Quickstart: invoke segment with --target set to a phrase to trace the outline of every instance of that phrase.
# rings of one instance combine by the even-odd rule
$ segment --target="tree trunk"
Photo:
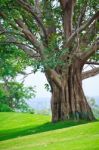
[[[74,66],[70,66],[72,67],[69,67],[67,72],[62,74],[62,86],[61,90],[52,80],[51,88],[52,86],[52,96],[51,100],[52,118],[52,122],[56,122],[60,120],[70,120],[68,119],[77,120],[81,120],[79,119],[86,120],[95,120],[95,119],[91,110],[90,106],[88,104],[82,88],[82,82],[81,73],[80,69],[77,68],[77,70]]]

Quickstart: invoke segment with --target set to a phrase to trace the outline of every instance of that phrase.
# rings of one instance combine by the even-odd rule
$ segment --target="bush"
[[[6,104],[0,104],[0,112],[12,112],[12,109]]]

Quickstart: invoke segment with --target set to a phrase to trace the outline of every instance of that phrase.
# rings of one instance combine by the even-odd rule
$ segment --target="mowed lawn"
[[[23,113],[0,113],[0,150],[99,150],[99,122],[85,123],[87,124],[77,125],[85,122],[77,122],[73,121],[54,123],[56,124],[50,123],[50,117],[48,116],[39,115],[35,115]]]

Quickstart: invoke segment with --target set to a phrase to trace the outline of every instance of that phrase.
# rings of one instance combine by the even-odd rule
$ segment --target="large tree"
[[[86,64],[99,64],[96,61],[99,54],[98,31],[98,21],[99,17],[98,4],[98,0],[64,0],[4,0],[0,0],[1,3],[0,8],[0,25],[1,43],[10,44],[16,45],[19,49],[21,49],[31,58],[33,58],[33,62],[38,61],[37,66],[41,66],[51,87],[52,96],[51,100],[52,116],[52,121],[54,122],[59,120],[74,119],[80,119],[93,120],[95,119],[91,110],[86,100],[82,87],[82,80],[91,76],[93,76],[99,73],[99,68],[93,68],[92,70],[83,72],[83,66]]]

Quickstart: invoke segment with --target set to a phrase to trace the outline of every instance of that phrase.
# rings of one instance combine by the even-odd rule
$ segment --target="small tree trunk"
[[[67,73],[62,76],[62,89],[59,89],[54,83],[50,86],[52,86],[52,96],[51,100],[52,118],[52,122],[55,122],[61,120],[70,120],[68,119],[77,120],[81,119],[86,120],[95,120],[95,119],[91,110],[90,106],[88,104],[82,88],[82,83],[81,74],[80,70],[76,70],[74,67],[70,67],[68,70],[68,75]]]

